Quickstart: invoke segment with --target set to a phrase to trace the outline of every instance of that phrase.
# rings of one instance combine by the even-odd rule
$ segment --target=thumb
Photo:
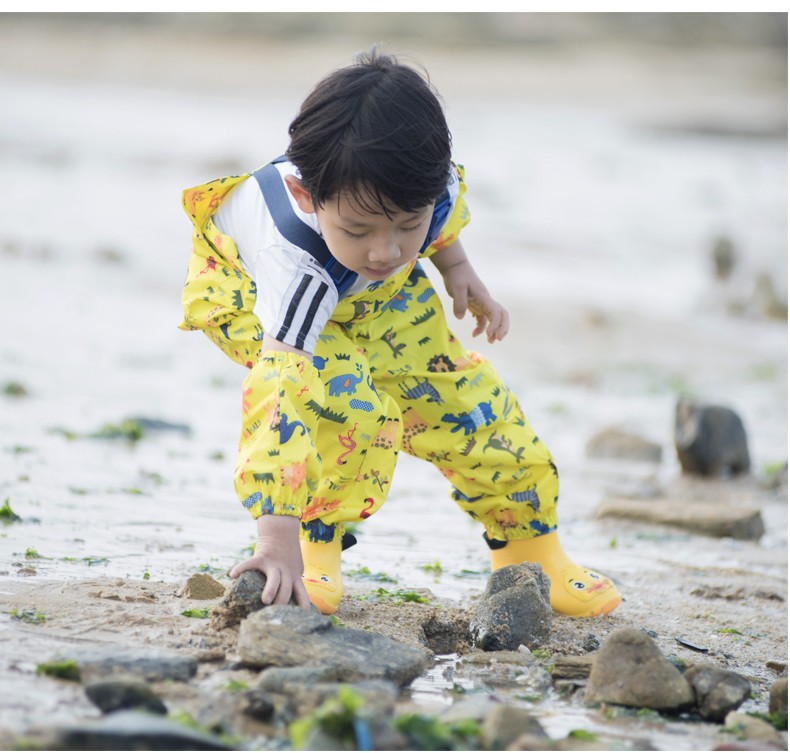
[[[234,566],[229,573],[230,577],[235,579],[244,572],[251,570],[257,569],[255,564],[248,560]]]

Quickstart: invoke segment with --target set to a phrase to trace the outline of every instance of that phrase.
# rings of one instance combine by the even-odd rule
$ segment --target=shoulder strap
[[[253,174],[264,196],[267,206],[278,229],[289,242],[309,253],[327,270],[341,296],[356,280],[357,274],[346,268],[332,256],[323,238],[309,226],[297,217],[293,210],[279,171],[274,164],[285,160],[281,157],[269,164],[257,170]]]

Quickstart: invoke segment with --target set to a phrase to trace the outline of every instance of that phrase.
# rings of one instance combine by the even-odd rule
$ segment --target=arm
[[[292,599],[301,607],[310,608],[310,600],[302,581],[303,564],[299,542],[300,519],[297,500],[293,499],[295,490],[291,489],[292,498],[287,500],[285,490],[272,480],[259,487],[259,497],[269,494],[277,495],[280,490],[280,504],[265,510],[261,507],[252,511],[257,517],[257,539],[253,556],[236,565],[229,574],[235,578],[245,571],[258,570],[268,579],[260,598],[264,604],[287,604]],[[239,464],[244,468],[245,458],[268,457],[266,447],[277,448],[280,453],[277,463],[285,462],[286,445],[280,445],[279,425],[273,429],[264,421],[258,428],[243,432]],[[252,371],[245,384],[248,403],[245,408],[245,426],[255,427],[265,410],[264,404],[271,405],[271,390],[264,387],[278,382],[269,376],[274,372],[264,366],[256,380]],[[282,361],[284,369],[297,370],[307,368],[300,359],[311,360],[311,354],[264,335],[261,349],[263,356],[273,356],[277,353],[288,354]],[[295,384],[291,378],[283,381],[285,389],[280,397],[279,409],[290,413],[289,420],[296,420],[294,409],[301,406],[295,401],[286,402],[289,388]],[[253,473],[248,469],[242,471],[241,480],[237,470],[237,487],[242,498],[252,490],[247,485]],[[296,431],[296,442],[300,438],[308,440],[292,453],[287,451],[289,457],[314,453],[305,426],[305,434],[300,436]],[[265,487],[270,484],[275,484],[270,490]],[[314,388],[311,392],[316,397]]]
[[[468,309],[476,319],[476,326],[472,334],[476,337],[485,331],[488,341],[492,343],[505,337],[509,329],[509,316],[507,310],[492,297],[472,266],[460,240],[456,240],[448,246],[434,252],[430,258],[441,274],[447,291],[453,301],[453,308],[456,318],[462,319]]]

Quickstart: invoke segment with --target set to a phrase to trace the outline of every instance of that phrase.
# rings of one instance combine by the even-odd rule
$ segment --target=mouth
[[[383,279],[389,276],[395,271],[396,267],[391,267],[379,269],[367,267],[366,266],[363,270],[365,276],[370,278],[377,279]]]
[[[607,588],[609,584],[606,582],[599,582],[591,585],[587,588],[588,593],[595,592]]]

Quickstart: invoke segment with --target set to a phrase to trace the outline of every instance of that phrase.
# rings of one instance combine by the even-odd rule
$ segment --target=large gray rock
[[[53,730],[47,734],[48,747],[53,750],[185,750],[233,750],[217,738],[188,728],[164,718],[137,711],[118,711],[103,718],[95,723],[89,723]]]
[[[751,695],[751,685],[745,678],[738,674],[712,665],[697,665],[688,669],[684,675],[686,680],[691,686],[694,692],[696,704],[701,716],[708,721],[723,722],[729,712],[736,710]]]
[[[501,568],[493,572],[488,581],[485,591],[476,608],[470,624],[470,631],[474,645],[486,651],[516,650],[522,644],[533,649],[546,643],[550,636],[552,613],[549,597],[550,582],[538,563],[524,563]]]
[[[128,650],[111,649],[88,653],[80,653],[75,656],[83,681],[89,683],[110,678],[115,679],[122,677],[154,682],[166,680],[187,681],[197,673],[198,662],[194,657],[160,651]]]
[[[350,682],[371,679],[387,679],[400,686],[408,684],[422,673],[431,663],[431,657],[427,652],[404,646],[378,633],[334,626],[328,617],[293,606],[273,606],[251,614],[241,624],[237,651],[242,662],[253,667],[313,667],[330,668],[339,682]]]
[[[600,503],[595,513],[595,518],[619,518],[671,526],[696,533],[716,537],[728,537],[740,540],[759,540],[766,530],[760,511],[754,508],[728,507],[720,503],[702,502],[693,505],[686,502],[663,499],[652,500],[648,502],[622,499],[608,499]]]
[[[694,699],[692,689],[683,676],[663,655],[652,639],[641,630],[626,628],[613,632],[595,658],[585,691],[585,701],[590,704],[606,703],[632,707],[671,711],[691,706]]]
[[[732,409],[722,406],[702,404],[682,397],[677,403],[676,410],[674,440],[678,458],[684,472],[706,476],[715,476],[747,472],[750,467],[750,458],[745,430],[740,418]]]
[[[147,684],[138,680],[120,678],[93,682],[85,687],[86,695],[99,709],[105,713],[128,709],[138,709],[159,714],[167,714],[167,709],[163,702]]]

